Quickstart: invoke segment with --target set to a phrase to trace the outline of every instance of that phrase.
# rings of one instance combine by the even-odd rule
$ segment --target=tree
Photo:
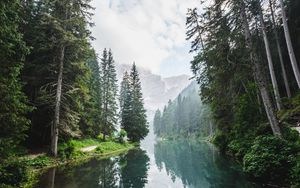
[[[159,109],[155,112],[154,121],[153,119],[154,133],[158,136],[160,136],[161,132],[161,113]]]
[[[102,87],[100,75],[100,70],[99,63],[97,59],[95,54],[87,63],[89,70],[89,75],[86,81],[84,84],[88,85],[88,97],[84,104],[84,111],[81,118],[80,125],[80,129],[84,137],[92,137],[96,138],[99,134],[102,126],[101,127],[102,113]]]
[[[141,84],[138,72],[134,62],[129,77],[125,72],[121,86],[121,96],[120,100],[121,110],[121,127],[128,133],[128,137],[131,141],[138,142],[146,136],[149,132],[148,128],[148,124],[146,115],[146,111],[144,108],[142,92]]]
[[[288,98],[291,98],[291,93],[289,84],[285,67],[281,47],[279,41],[279,36],[277,30],[277,26],[275,18],[273,5],[272,0],[269,0],[269,6],[271,13],[272,26],[274,34],[275,41],[279,59],[280,61],[280,65],[285,87]]]
[[[292,66],[294,74],[295,77],[298,85],[298,89],[300,89],[300,74],[297,62],[294,51],[291,40],[290,33],[287,21],[287,17],[285,11],[284,3],[283,0],[279,0],[280,5],[281,9],[282,19],[284,31],[285,38],[287,45],[288,50],[290,59]]]
[[[20,14],[20,0],[6,0],[0,2],[0,21],[1,25],[0,32],[0,57],[1,61],[0,66],[0,129],[1,127],[0,136],[0,158],[6,157],[18,146],[20,142],[24,140],[26,136],[25,131],[29,128],[30,122],[26,116],[31,109],[27,104],[27,99],[22,90],[22,84],[20,80],[20,73],[24,64],[24,56],[28,53],[28,49],[25,44],[22,38],[22,35],[18,29],[21,21]]]
[[[102,107],[103,111],[102,124],[102,129],[101,129],[104,136],[103,138],[105,141],[105,137],[112,134],[115,129],[115,128],[117,121],[117,88],[117,80],[116,76],[115,63],[112,54],[111,50],[107,51],[105,48],[101,59],[101,81],[103,86],[102,87]]]
[[[131,82],[130,83],[132,91],[131,95],[132,97],[132,112],[133,130],[128,132],[128,136],[131,140],[135,141],[139,141],[145,137],[148,133],[149,132],[148,128],[148,124],[147,120],[146,111],[144,107],[141,84],[138,72],[135,64],[134,62],[130,73]]]
[[[88,76],[89,69],[86,62],[94,55],[89,42],[90,38],[90,32],[87,28],[91,14],[89,11],[91,8],[89,4],[90,0],[77,0],[75,1],[67,0],[61,1],[40,1],[36,2],[30,1],[24,1],[25,12],[24,21],[22,26],[25,41],[29,44],[32,50],[30,54],[26,57],[26,65],[22,77],[26,83],[25,90],[31,101],[37,108],[30,116],[33,122],[30,132],[29,140],[36,143],[41,143],[43,141],[47,143],[51,142],[51,154],[57,156],[58,135],[60,131],[61,138],[77,137],[80,136],[79,125],[83,112],[83,105],[88,97],[88,87],[85,81]]]
[[[258,87],[260,91],[263,102],[268,119],[274,135],[281,137],[281,131],[279,127],[279,122],[276,116],[267,87],[267,84],[262,72],[261,66],[258,60],[257,54],[255,52],[251,37],[251,35],[246,13],[244,0],[239,0],[239,4],[241,13],[241,17],[244,28],[244,33],[247,47],[249,51],[250,55],[250,60],[253,65],[253,70],[255,78],[257,82]]]
[[[123,130],[126,126],[131,124],[132,123],[131,120],[132,102],[131,92],[130,81],[130,77],[127,71],[126,71],[123,76],[123,79],[121,83],[120,96],[120,100],[119,98],[120,104],[120,125]]]
[[[269,69],[270,74],[273,88],[273,92],[274,92],[277,109],[280,110],[282,109],[281,99],[280,95],[277,81],[274,68],[272,57],[269,40],[268,40],[266,28],[264,21],[263,13],[262,10],[260,2],[258,0],[257,4],[258,4],[257,6],[259,17],[260,22],[261,26],[260,26],[262,34],[263,34],[263,38],[265,46],[267,57]]]

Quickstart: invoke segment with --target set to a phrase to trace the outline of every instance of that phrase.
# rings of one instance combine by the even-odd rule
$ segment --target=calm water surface
[[[51,169],[42,176],[37,187],[46,188],[139,188],[180,188],[184,187],[189,188],[250,188],[262,187],[249,182],[240,171],[237,165],[228,159],[220,155],[214,146],[206,142],[186,141],[154,141],[153,135],[147,137],[142,144],[141,149],[132,150],[125,154],[107,159],[93,159],[75,166],[65,166]]]

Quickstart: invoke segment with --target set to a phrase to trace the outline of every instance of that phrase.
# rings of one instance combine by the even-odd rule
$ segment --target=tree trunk
[[[274,68],[271,52],[269,42],[267,35],[264,21],[263,14],[260,3],[259,6],[259,17],[261,25],[260,29],[263,34],[263,38],[265,46],[267,57],[269,69],[270,74],[273,88],[273,90],[275,97],[276,105],[278,110],[281,110],[282,104],[281,105],[281,100],[277,82],[275,73]]]
[[[250,54],[250,59],[253,65],[253,70],[254,74],[263,102],[268,119],[272,130],[274,135],[281,137],[281,133],[278,120],[275,114],[274,109],[272,105],[270,96],[267,89],[267,85],[263,75],[261,66],[258,60],[257,55],[254,49],[253,43],[252,43],[250,30],[247,18],[245,7],[244,0],[239,0],[240,7],[241,11],[241,16],[243,23],[244,27],[244,31],[246,42],[246,44],[249,50]]]
[[[288,26],[287,19],[284,7],[284,3],[283,0],[279,0],[282,12],[282,18],[284,30],[285,37],[289,54],[289,55],[293,70],[298,86],[299,90],[300,88],[300,75],[298,66],[296,58],[294,52],[292,44],[289,30]]]
[[[60,120],[60,110],[61,100],[62,90],[63,72],[64,59],[65,51],[65,47],[63,44],[60,48],[59,65],[59,69],[56,94],[55,106],[54,119],[53,124],[51,130],[51,153],[55,158],[57,155],[57,150],[58,138],[59,130],[58,128]]]
[[[289,85],[287,76],[286,71],[284,64],[283,55],[282,57],[282,52],[279,41],[279,37],[278,35],[276,22],[273,7],[272,0],[269,0],[269,4],[271,12],[271,16],[273,24],[272,25],[275,39],[278,53],[279,57],[280,63],[283,79],[284,79],[284,83],[288,99],[289,98],[291,98],[291,93]]]

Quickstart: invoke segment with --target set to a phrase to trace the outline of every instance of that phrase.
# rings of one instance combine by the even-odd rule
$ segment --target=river
[[[221,155],[213,145],[204,141],[179,140],[175,141],[156,141],[152,133],[141,143],[141,148],[132,150],[127,153],[107,159],[94,159],[78,164],[70,166],[62,166],[57,168],[53,168],[44,173],[41,177],[37,187],[46,188],[140,188],[180,188],[184,187],[191,188],[258,188],[263,186],[256,185],[246,180],[245,176],[241,173],[240,167],[231,160]]]

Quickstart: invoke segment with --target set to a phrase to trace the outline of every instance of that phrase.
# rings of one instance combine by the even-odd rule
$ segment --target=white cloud
[[[94,19],[96,26],[92,29],[93,35],[96,39],[93,44],[99,55],[104,48],[112,48],[116,62],[129,64],[135,61],[138,66],[148,68],[154,72],[160,72],[161,65],[165,63],[171,64],[167,59],[173,59],[175,67],[177,60],[181,66],[185,66],[181,61],[187,61],[191,59],[191,55],[186,52],[186,57],[182,57],[178,59],[169,57],[175,55],[178,49],[187,45],[188,43],[185,39],[185,15],[188,8],[199,6],[199,0],[112,0],[94,0],[93,5],[96,9]],[[186,62],[186,66],[189,67],[189,62]]]

